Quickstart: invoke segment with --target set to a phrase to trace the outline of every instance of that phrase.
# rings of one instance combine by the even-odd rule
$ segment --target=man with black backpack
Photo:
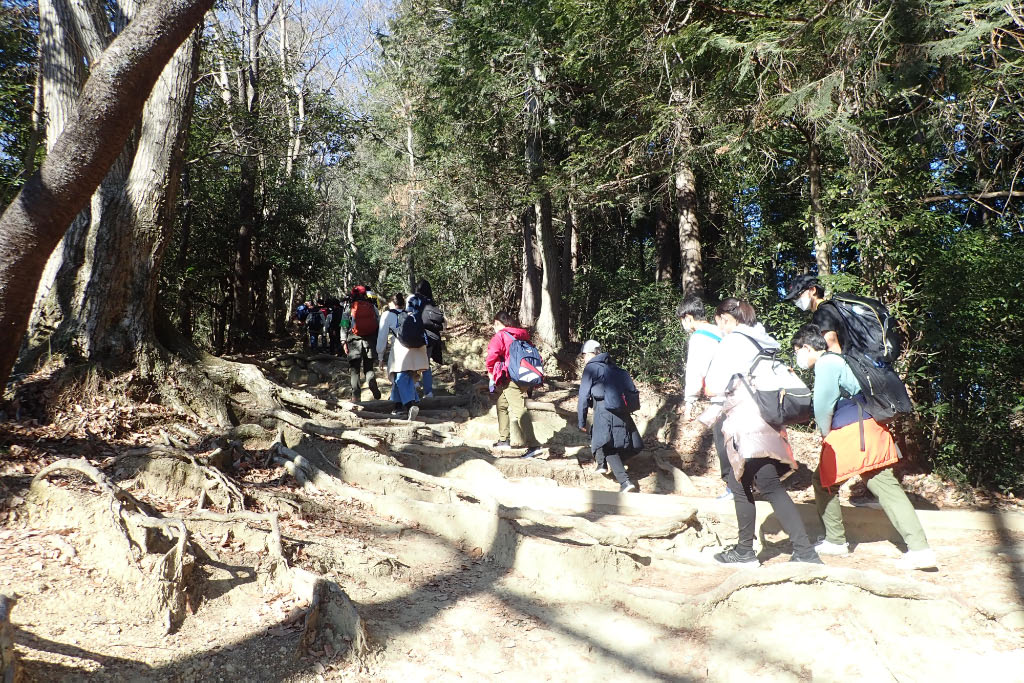
[[[905,386],[892,366],[903,351],[903,340],[897,324],[885,306],[877,300],[846,292],[835,293],[830,299],[823,299],[824,291],[817,277],[805,274],[797,276],[791,281],[784,300],[792,300],[801,310],[813,312],[812,323],[820,329],[830,352],[844,355],[848,364],[860,381],[866,397],[876,404],[873,413],[878,419],[888,420],[899,414],[912,412],[913,408]]]
[[[812,323],[801,327],[791,341],[798,363],[802,369],[813,369],[815,377],[813,395],[815,421],[823,439],[819,464],[812,479],[817,509],[826,530],[825,539],[815,545],[819,554],[844,555],[849,553],[838,496],[839,485],[852,476],[859,474],[909,548],[899,562],[904,568],[927,569],[936,567],[936,560],[914,509],[891,469],[901,455],[886,424],[871,413],[876,406],[864,393],[861,382],[847,356],[829,351],[822,330]]]
[[[422,303],[414,294],[407,299],[402,294],[395,294],[389,302],[389,310],[379,327],[376,351],[383,364],[386,357],[388,370],[392,380],[391,400],[396,404],[391,414],[397,416],[406,411],[411,422],[419,413],[419,398],[416,388],[416,376],[429,367],[426,346],[426,337],[421,318]],[[391,342],[391,353],[386,353],[390,338]]]
[[[593,424],[591,430],[591,447],[599,472],[608,473],[610,468],[620,486],[620,493],[635,491],[637,487],[629,479],[624,467],[623,461],[639,453],[643,446],[642,438],[632,417],[632,413],[639,409],[639,393],[632,378],[627,371],[617,366],[595,340],[589,340],[581,347],[585,365],[580,384],[577,409],[579,430],[587,433],[587,414],[590,406],[594,408]]]
[[[365,286],[358,285],[352,288],[350,295],[351,302],[348,314],[343,348],[349,362],[350,370],[350,384],[352,391],[353,401],[359,402],[361,398],[362,374],[365,374],[367,383],[375,400],[380,399],[381,394],[377,385],[375,372],[376,354],[376,343],[378,334],[379,316],[376,308],[367,298]]]

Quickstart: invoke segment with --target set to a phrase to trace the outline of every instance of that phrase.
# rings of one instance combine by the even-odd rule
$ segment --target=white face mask
[[[810,361],[810,352],[806,347],[796,350],[796,362],[798,367],[805,370],[810,369],[809,359]]]
[[[811,297],[810,293],[805,291],[795,302],[795,304],[800,310],[804,311],[808,311],[811,306]]]

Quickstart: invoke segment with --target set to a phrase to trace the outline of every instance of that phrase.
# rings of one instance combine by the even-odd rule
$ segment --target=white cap
[[[597,341],[593,340],[587,340],[583,345],[581,352],[582,354],[591,353],[599,353],[601,350],[601,346]]]

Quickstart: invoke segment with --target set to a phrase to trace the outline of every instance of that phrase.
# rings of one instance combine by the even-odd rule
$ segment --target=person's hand
[[[582,433],[586,433],[588,432],[588,428],[586,426],[583,426],[579,427],[579,429]]]
[[[349,354],[349,348],[347,342],[342,344],[343,351],[346,356]]]

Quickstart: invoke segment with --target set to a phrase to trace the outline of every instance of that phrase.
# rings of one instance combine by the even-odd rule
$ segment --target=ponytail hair
[[[750,326],[754,325],[757,321],[756,311],[749,302],[732,297],[722,301],[716,308],[715,313],[716,317],[722,315],[727,314],[733,317],[738,323]]]

